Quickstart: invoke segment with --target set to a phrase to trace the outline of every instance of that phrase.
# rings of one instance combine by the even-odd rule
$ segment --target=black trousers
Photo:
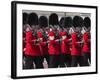
[[[59,65],[59,55],[50,55],[49,58],[49,63],[48,67],[51,68],[57,68]]]
[[[71,55],[69,54],[60,54],[60,67],[67,67],[65,66],[70,67],[71,67]]]
[[[84,66],[89,66],[91,63],[91,57],[90,53],[88,53],[84,52],[83,55],[84,62]]]
[[[48,66],[49,64],[49,54],[46,54],[42,57],[46,59]]]
[[[23,69],[32,69],[37,68],[35,69],[43,68],[43,63],[42,65],[43,59],[43,57],[41,56],[34,56],[36,57],[29,56],[25,56],[24,59]],[[33,64],[34,62],[35,66]]]
[[[79,66],[84,66],[84,63],[83,56],[72,56],[72,62],[71,66],[73,67],[77,67],[79,63]]]

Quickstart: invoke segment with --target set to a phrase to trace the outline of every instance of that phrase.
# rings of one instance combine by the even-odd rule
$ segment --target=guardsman
[[[49,17],[49,21],[50,31],[56,32],[55,33],[54,38],[56,42],[55,47],[55,52],[56,50],[55,55],[56,53],[55,58],[56,61],[54,62],[56,62],[55,67],[58,67],[60,63],[59,62],[59,58],[61,51],[61,46],[59,40],[60,39],[59,34],[59,28],[60,28],[58,19],[58,15],[56,13],[52,13]]]
[[[38,39],[36,34],[37,25],[38,25],[38,17],[36,13],[30,13],[28,18],[28,23],[30,26],[32,30],[31,31],[33,36],[33,40],[32,41],[35,41],[33,43],[31,43],[32,46],[31,47],[32,47],[32,51],[33,53],[30,56],[27,56],[25,57],[25,62],[27,63],[28,62],[28,64],[25,64],[27,66],[29,63],[31,63],[31,67],[37,68],[38,69],[38,68],[43,68],[42,59],[41,56],[43,55],[41,54],[40,49],[39,50]],[[29,37],[29,39],[31,38]],[[34,65],[32,66],[32,64]],[[30,34],[31,35],[31,34]],[[26,36],[27,37],[27,36]],[[27,41],[27,40],[26,40]],[[27,47],[28,48],[28,47]],[[33,64],[34,63],[34,64]]]
[[[72,58],[72,65],[70,66],[75,67],[77,67],[79,64],[79,66],[83,66],[84,64],[84,63],[81,50],[82,50],[82,48],[81,43],[82,45],[81,39],[79,35],[80,35],[81,28],[83,25],[83,21],[82,17],[78,16],[74,16],[73,20],[73,24],[74,28],[73,26],[73,31],[71,35],[72,39],[72,48],[71,52]]]
[[[84,64],[85,66],[89,66],[91,62],[91,44],[90,33],[91,21],[89,17],[85,17],[84,20],[84,26],[82,31],[83,35],[83,40],[84,42],[82,51],[84,60]]]
[[[61,54],[62,54],[60,59],[61,63],[61,65],[59,66],[64,67],[66,66],[69,67],[71,66],[71,60],[70,47],[70,42],[71,42],[69,38],[68,37],[67,32],[63,31],[61,34],[62,39],[61,37],[62,41],[61,42]]]
[[[54,31],[50,31],[52,32],[49,32],[49,36],[48,45],[49,59],[49,68],[57,68],[58,66],[58,61],[59,63],[58,58],[58,53],[56,51],[57,43],[58,43],[55,39],[55,35]]]
[[[47,26],[48,28],[48,20],[46,16],[40,16],[39,19],[39,28],[41,29],[38,30],[40,35],[44,36],[42,37],[43,39],[42,43],[46,42],[48,39],[47,34],[48,36]],[[48,48],[48,44],[45,45],[44,43],[44,46],[40,45],[43,47],[43,61],[44,63],[46,59],[47,65],[49,64],[49,57]],[[45,65],[46,65],[46,64],[45,63]],[[45,66],[44,65],[44,67],[45,67]],[[49,66],[47,66],[47,67],[48,67]]]

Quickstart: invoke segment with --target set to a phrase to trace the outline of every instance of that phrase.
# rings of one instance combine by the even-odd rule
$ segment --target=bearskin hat
[[[71,17],[65,17],[64,20],[64,24],[63,22],[65,29],[67,27],[71,27],[73,25],[73,21]]]
[[[82,27],[83,25],[83,18],[79,16],[74,16],[73,21],[73,26],[76,27]]]
[[[52,26],[56,25],[59,25],[58,19],[58,15],[56,13],[52,13],[49,17],[49,25],[54,25]]]
[[[39,25],[42,29],[42,27],[47,27],[48,25],[48,20],[46,16],[40,16],[39,21]]]
[[[28,16],[28,14],[26,13],[21,14],[23,15],[23,19],[22,17],[23,21],[23,24],[27,24]]]
[[[30,26],[33,25],[38,25],[38,17],[36,13],[30,13],[28,19],[28,23]]]
[[[88,28],[89,27],[91,26],[91,21],[89,17],[85,17],[84,20],[84,26]]]

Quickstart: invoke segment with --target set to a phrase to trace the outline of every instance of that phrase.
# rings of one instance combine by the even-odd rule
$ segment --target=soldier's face
[[[33,24],[32,27],[33,31],[35,28],[35,26]]]
[[[83,35],[86,31],[85,27],[83,27],[81,31],[81,32]]]
[[[81,27],[76,27],[76,32],[80,32],[81,31]]]
[[[62,40],[66,39],[66,35],[64,36],[62,36]]]
[[[43,38],[39,38],[40,41],[43,41]]]
[[[73,26],[72,28],[69,29],[69,34],[75,33],[74,32],[75,30]]]
[[[37,29],[41,29],[40,28],[37,24],[36,27]]]
[[[51,40],[54,40],[54,36],[49,36],[50,41]]]
[[[30,31],[30,28],[28,26],[26,29],[26,32]]]

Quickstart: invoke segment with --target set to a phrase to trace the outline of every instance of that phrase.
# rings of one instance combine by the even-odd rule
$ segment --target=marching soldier
[[[27,69],[34,68],[32,67],[37,68],[43,68],[42,59],[41,57],[42,55],[40,51],[39,46],[37,42],[38,42],[37,38],[36,31],[32,31],[35,30],[37,28],[38,22],[38,17],[36,13],[30,13],[28,19],[28,24],[29,24],[31,28],[32,29],[27,32],[29,33],[26,33],[26,43],[25,56],[25,68]],[[33,64],[34,62],[34,66]]]
[[[49,62],[49,67],[53,68],[58,67],[60,63],[59,62],[59,56],[61,52],[60,48],[61,50],[61,48],[59,40],[59,31],[56,30],[59,29],[59,25],[58,16],[56,13],[52,13],[49,17],[49,24],[50,28],[49,37],[49,45],[48,43],[49,51],[49,57],[50,61],[49,59],[50,64]],[[51,50],[50,48],[51,46]],[[52,51],[53,49],[53,53]],[[54,59],[54,63],[53,61]],[[52,41],[52,39],[53,39],[53,40]],[[51,55],[52,54],[54,55]]]
[[[75,16],[73,19],[73,24],[74,28],[73,29],[73,33],[71,34],[72,40],[72,48],[71,52],[72,58],[72,65],[70,66],[75,67],[77,67],[79,63],[79,66],[83,66],[84,64],[84,63],[81,50],[82,50],[81,42],[82,44],[81,39],[79,35],[80,35],[81,28],[83,25],[83,21],[81,17],[79,16]]]
[[[43,50],[43,61],[46,60],[48,66],[49,62],[49,57],[48,48],[48,44],[43,42],[47,42],[48,38],[47,34],[48,36],[48,31],[46,29],[48,26],[48,20],[46,16],[40,16],[39,19],[39,27],[40,27],[39,31],[39,35],[41,35],[41,40],[40,40],[42,44],[41,45],[41,46]],[[46,32],[47,32],[47,33],[46,34]],[[39,38],[40,38],[40,37],[39,36]]]
[[[82,51],[84,60],[84,64],[85,66],[89,66],[91,62],[91,49],[90,45],[91,47],[90,43],[91,45],[90,36],[90,31],[91,21],[89,17],[85,17],[84,20],[84,25],[83,29],[85,30],[82,30],[83,36],[83,40],[84,42]]]
[[[64,32],[63,30],[61,33],[61,40],[62,38],[61,43],[61,49],[60,62],[61,65],[59,66],[64,67],[65,66],[70,67],[71,65],[71,58],[70,49],[71,43],[70,45],[71,39],[71,38],[68,32],[69,32],[70,27],[72,27],[72,18],[70,17],[64,17],[64,19],[62,23],[63,27]]]
[[[62,38],[61,45],[61,55],[60,59],[61,63],[60,66],[62,67],[66,67],[64,66],[70,67],[71,65],[71,61],[70,48],[70,40],[67,35],[67,32],[63,31],[61,34]]]

